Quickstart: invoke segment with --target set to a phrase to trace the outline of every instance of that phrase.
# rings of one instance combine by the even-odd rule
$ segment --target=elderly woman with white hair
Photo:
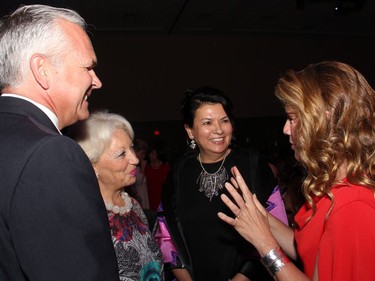
[[[134,133],[132,127],[128,121],[120,115],[106,112],[95,112],[85,121],[80,124],[80,135],[75,135],[76,140],[87,154],[93,166],[98,179],[101,194],[106,206],[113,242],[118,262],[120,280],[164,280],[164,271],[161,253],[149,230],[147,219],[139,203],[125,192],[124,187],[134,184],[136,177],[136,167],[139,162],[134,152],[133,143]]]

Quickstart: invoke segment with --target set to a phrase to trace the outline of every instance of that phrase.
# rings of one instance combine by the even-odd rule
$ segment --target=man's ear
[[[41,54],[33,54],[30,60],[30,67],[31,71],[33,74],[34,78],[39,85],[45,90],[47,90],[50,86],[49,68],[49,62],[45,56]]]

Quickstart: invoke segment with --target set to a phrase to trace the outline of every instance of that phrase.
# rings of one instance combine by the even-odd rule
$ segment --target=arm
[[[177,280],[178,281],[193,281],[193,280],[190,275],[187,269],[181,268],[175,268],[177,269],[172,269],[172,273],[173,273]]]
[[[236,219],[231,218],[222,213],[218,214],[219,218],[231,225],[248,241],[254,245],[262,257],[266,255],[271,250],[279,247],[278,241],[273,235],[270,225],[274,225],[271,227],[277,229],[282,225],[283,225],[279,234],[286,234],[287,238],[285,240],[280,240],[288,246],[292,245],[293,239],[293,235],[283,223],[273,218],[270,219],[271,223],[269,222],[267,213],[256,198],[256,196],[251,194],[237,168],[233,167],[232,172],[235,178],[231,180],[232,184],[227,183],[226,188],[233,197],[236,203],[235,205],[226,195],[222,194],[222,199],[224,202],[236,216]],[[310,280],[291,263],[287,263],[276,275],[276,279],[282,281],[286,280],[301,281]],[[242,192],[242,197],[238,192],[235,188],[239,188]]]
[[[279,228],[283,229],[280,238],[283,238],[285,234],[290,234],[287,239],[290,241],[291,249],[294,248],[294,233],[288,228],[278,222],[283,221],[286,225],[288,222],[284,203],[277,185],[277,181],[276,181],[268,163],[263,156],[256,151],[250,150],[250,154],[249,158],[250,162],[250,177],[248,183],[251,186],[245,186],[246,191],[252,190],[252,192],[256,194],[257,198],[256,202],[262,202],[258,205],[258,209],[261,210],[264,215],[269,215],[272,228],[272,233],[275,234],[273,231],[277,232]],[[274,235],[277,239],[280,235]],[[264,209],[267,208],[268,212]]]
[[[252,281],[244,275],[240,273],[238,273],[231,279],[229,280],[232,281]]]
[[[177,280],[178,281],[193,281],[189,273],[186,269],[173,269],[172,271]],[[240,273],[238,273],[230,280],[233,281],[250,281],[246,276]]]
[[[288,255],[290,257],[297,260],[297,255],[294,244],[294,232],[291,228],[287,226],[288,222],[283,201],[278,187],[276,187],[273,192],[268,201],[270,204],[266,211],[260,204],[257,204],[257,208],[260,210],[263,215],[268,217],[268,221],[272,235],[274,236],[278,243],[281,247]],[[255,198],[254,202],[256,203],[259,201]]]
[[[272,235],[274,236],[277,242],[280,246],[286,253],[289,257],[295,260],[297,259],[297,254],[294,242],[294,233],[293,229],[292,229],[276,218],[272,215],[268,213],[268,221]]]
[[[79,146],[70,139],[60,136],[45,138],[30,154],[17,184],[10,209],[10,228],[19,260],[22,267],[29,280],[118,280],[117,262],[110,234],[107,216],[92,167],[86,156]]]

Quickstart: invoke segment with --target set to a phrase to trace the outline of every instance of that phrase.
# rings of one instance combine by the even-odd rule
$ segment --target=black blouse
[[[220,198],[220,194],[229,192],[224,188],[219,191],[219,195],[213,197],[211,201],[204,193],[199,191],[197,180],[202,169],[195,154],[181,159],[172,172],[163,191],[163,204],[166,215],[168,228],[181,256],[182,262],[188,269],[193,276],[194,280],[203,281],[226,281],[239,272],[256,280],[272,280],[261,264],[255,249],[237,233],[233,227],[220,220],[216,215],[220,211],[232,216],[233,215]],[[255,150],[232,150],[224,162],[224,166],[230,178],[230,168],[236,165],[252,190],[256,192],[258,198],[264,206],[276,185],[272,172],[262,157]],[[218,170],[222,161],[210,164],[203,164],[206,171],[212,174]],[[260,274],[259,278],[254,276]]]

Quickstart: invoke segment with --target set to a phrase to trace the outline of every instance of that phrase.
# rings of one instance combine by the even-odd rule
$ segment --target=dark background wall
[[[372,67],[375,42],[371,37],[309,36],[261,36],[244,37],[186,36],[122,36],[121,33],[103,34],[95,33],[92,38],[99,61],[97,72],[104,85],[90,100],[95,107],[106,107],[118,112],[123,112],[132,121],[159,121],[179,119],[179,105],[186,88],[212,84],[227,93],[233,100],[238,118],[244,118],[264,116],[277,116],[283,113],[273,94],[273,89],[280,73],[289,68],[300,69],[310,63],[325,60],[339,60],[350,64],[359,69],[369,80],[374,81]]]
[[[222,90],[232,99],[237,119],[237,137],[242,144],[255,146],[267,154],[276,149],[288,150],[287,140],[281,132],[284,121],[283,110],[273,94],[274,87],[280,74],[289,68],[300,69],[310,63],[326,60],[339,60],[350,64],[362,72],[373,86],[375,82],[375,75],[373,70],[375,42],[371,36],[335,35],[257,35],[240,37],[198,36],[135,36],[123,35],[119,32],[102,33],[93,31],[92,39],[99,61],[97,72],[103,83],[103,88],[95,92],[90,98],[91,109],[104,109],[124,115],[133,125],[137,136],[151,142],[157,140],[164,143],[168,150],[169,159],[173,160],[175,156],[184,151],[186,143],[184,130],[180,118],[180,103],[186,88],[194,88],[204,85],[214,86]],[[160,135],[154,136],[155,130],[159,131]]]
[[[257,147],[266,154],[276,151],[290,152],[287,138],[281,133],[284,121],[283,110],[273,95],[273,90],[280,74],[289,68],[301,69],[310,63],[326,60],[339,60],[353,65],[367,77],[371,84],[375,86],[374,60],[375,2],[371,0],[281,0],[253,0],[249,1],[239,0],[175,0],[171,1],[135,0],[1,0],[0,11],[1,16],[23,4],[42,3],[60,7],[71,8],[79,12],[92,27],[92,39],[99,61],[97,72],[103,83],[103,88],[95,92],[89,99],[92,110],[103,109],[122,114],[133,124],[137,138],[164,143],[171,161],[186,148],[185,134],[180,119],[180,103],[186,89],[209,85],[219,88],[231,98],[234,104],[237,121],[236,135],[241,145]]]

